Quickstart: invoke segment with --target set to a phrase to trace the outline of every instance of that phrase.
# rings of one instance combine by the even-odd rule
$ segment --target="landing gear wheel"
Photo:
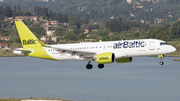
[[[162,61],[158,63],[161,65],[164,65],[164,62]]]
[[[90,60],[86,66],[87,69],[92,69],[93,68],[93,64],[92,66],[91,62]]]
[[[88,69],[92,69],[93,68],[92,64],[87,64],[86,67]]]
[[[100,69],[104,68],[104,64],[98,64],[98,68]]]

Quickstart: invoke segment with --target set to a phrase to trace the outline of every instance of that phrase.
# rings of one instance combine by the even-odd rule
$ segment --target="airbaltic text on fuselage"
[[[32,39],[26,40],[24,39],[23,41],[23,45],[29,45],[36,44],[35,41],[37,41]]]
[[[114,47],[114,49],[123,48],[136,48],[145,47],[145,42],[143,41],[123,41],[125,42],[120,42],[114,43],[113,49]]]

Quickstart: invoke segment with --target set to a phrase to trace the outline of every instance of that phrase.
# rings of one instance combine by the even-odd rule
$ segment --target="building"
[[[52,37],[51,40],[52,42],[56,42],[57,41],[57,37]]]
[[[34,21],[37,22],[38,20],[38,18],[37,17],[29,16],[16,16],[15,19],[15,21],[21,21],[25,19],[25,20],[30,19],[30,21]]]
[[[58,26],[58,21],[49,21],[49,23],[53,26]]]
[[[93,39],[85,39],[85,42],[95,42],[97,40]]]
[[[3,19],[5,20],[3,21],[9,21],[13,22],[13,18],[11,17],[7,17]]]
[[[40,39],[40,41],[45,42],[48,42],[46,41],[51,42],[51,37],[46,35],[42,36]]]
[[[114,19],[116,17],[113,16],[111,17],[110,18],[110,19]]]
[[[164,19],[154,19],[154,23],[163,23],[164,21]]]
[[[69,26],[69,23],[59,23],[62,25]]]
[[[127,0],[127,3],[132,3],[132,0]]]
[[[9,41],[10,40],[10,36],[0,36],[0,39],[3,40]]]
[[[48,36],[54,36],[55,34],[54,35],[55,30],[51,31],[52,30],[47,30],[46,33]]]
[[[141,23],[145,23],[145,22],[142,18],[140,21]]]
[[[8,48],[8,44],[4,43],[0,43],[0,48]]]
[[[109,33],[109,36],[113,36],[114,35],[111,31],[111,33]]]
[[[84,30],[84,34],[89,33],[89,31],[90,30],[86,29]]]
[[[39,26],[43,27],[46,31],[49,31],[49,27],[53,27],[51,26],[57,27],[58,25],[58,21],[46,21],[46,23],[44,23],[41,25]]]
[[[143,8],[143,6],[136,6],[136,8]]]

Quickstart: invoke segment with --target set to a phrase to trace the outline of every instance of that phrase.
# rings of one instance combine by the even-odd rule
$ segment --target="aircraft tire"
[[[161,65],[164,65],[164,62],[162,61],[158,63]]]
[[[101,69],[105,68],[104,67],[104,64],[98,64],[98,68]]]
[[[92,69],[93,68],[92,64],[87,64],[86,67],[88,69]]]

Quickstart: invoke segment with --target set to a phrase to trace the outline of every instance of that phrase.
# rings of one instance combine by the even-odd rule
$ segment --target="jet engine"
[[[104,64],[113,63],[115,59],[115,57],[114,53],[110,52],[106,52],[108,53],[103,53],[97,54],[96,61],[97,59],[98,64]]]

